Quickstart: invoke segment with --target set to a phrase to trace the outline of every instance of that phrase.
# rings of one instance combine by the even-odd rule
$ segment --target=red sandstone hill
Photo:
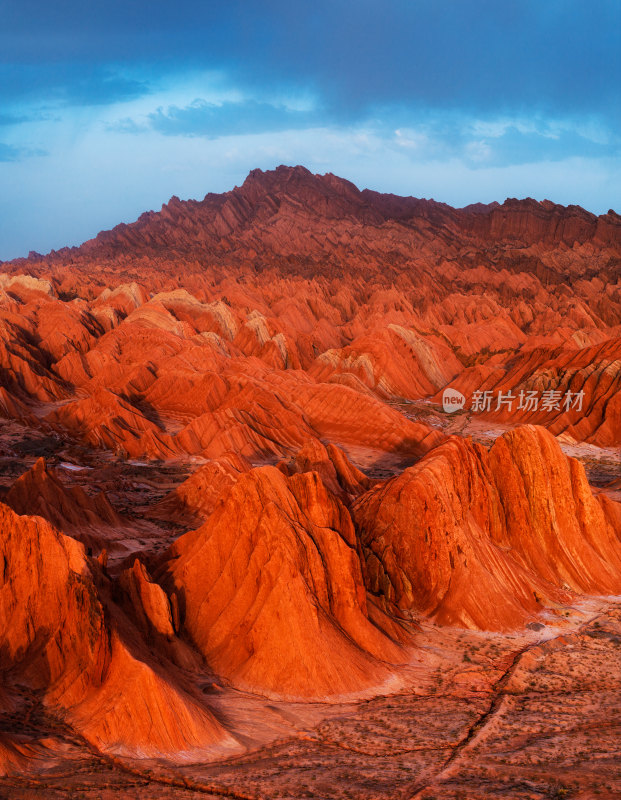
[[[89,497],[80,486],[65,488],[54,470],[46,465],[45,459],[40,458],[32,468],[15,482],[2,501],[19,514],[35,514],[49,520],[55,527],[65,530],[86,529],[103,525],[119,527],[124,523],[113,508],[104,492],[99,493],[93,497]]]
[[[241,475],[201,528],[178,539],[170,550],[165,570],[164,584],[183,598],[183,627],[214,670],[242,687],[288,695],[318,697],[342,694],[381,684],[389,675],[388,663],[406,661],[406,652],[370,619],[354,527],[345,506],[327,489],[316,472],[305,472],[288,478],[273,467],[263,467]],[[386,619],[388,630],[395,629]]]
[[[293,270],[328,262],[345,264],[358,257],[367,266],[378,256],[390,255],[392,262],[412,261],[413,249],[478,247],[481,243],[522,248],[541,244],[552,247],[593,244],[618,250],[621,242],[621,219],[613,212],[598,217],[577,206],[563,207],[547,201],[539,203],[531,199],[457,209],[435,201],[381,194],[370,190],[359,191],[353,184],[331,174],[316,176],[303,167],[281,167],[269,172],[254,169],[241,186],[221,195],[209,194],[201,201],[182,201],[175,197],[158,212],[146,212],[135,223],[120,225],[77,248],[59,251],[52,260],[106,260],[132,253],[154,257],[165,255],[201,258],[224,263],[253,263],[260,268],[276,261]]]
[[[353,506],[353,517],[362,542],[370,588],[402,609],[414,609],[445,623],[488,629],[512,627],[562,597],[559,590],[603,594],[621,593],[621,548],[618,511],[608,500],[602,506],[592,494],[581,463],[564,455],[553,436],[541,428],[525,425],[498,438],[489,452],[481,446],[455,436],[428,454],[417,465],[361,496]]]
[[[19,516],[0,503],[0,554],[3,566],[0,582],[0,670],[4,692],[15,708],[24,702],[24,690],[42,696],[46,707],[76,728],[95,748],[126,755],[166,755],[172,758],[194,751],[197,757],[224,747],[232,748],[236,744],[199,700],[176,685],[171,673],[154,663],[136,630],[109,599],[105,580],[97,580],[97,564],[88,561],[81,544],[57,532],[49,523],[39,517]],[[20,751],[20,739],[9,736],[16,750]],[[43,742],[35,746],[33,751],[46,746]]]
[[[47,465],[44,458],[39,458],[35,465],[16,480],[1,500],[18,514],[40,516],[49,521],[53,526],[83,543],[90,552],[96,553],[114,547],[113,542],[122,540],[126,529],[126,522],[116,511],[110,502],[105,492],[92,487],[95,493],[88,495],[80,485],[65,486],[59,477],[57,471]]]

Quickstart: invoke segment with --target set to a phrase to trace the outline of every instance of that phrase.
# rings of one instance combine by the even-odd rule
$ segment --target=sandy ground
[[[364,800],[415,798],[456,800],[621,797],[621,599],[590,598],[551,617],[543,628],[504,635],[421,626],[415,658],[400,670],[401,689],[362,701],[319,703],[284,703],[210,684],[205,686],[213,710],[248,748],[244,755],[215,763],[175,765],[153,762],[125,762],[97,755],[41,710],[22,723],[24,737],[54,740],[53,750],[62,757],[37,763],[30,775],[0,779],[0,798],[156,798],[215,797],[248,798],[357,798]]]

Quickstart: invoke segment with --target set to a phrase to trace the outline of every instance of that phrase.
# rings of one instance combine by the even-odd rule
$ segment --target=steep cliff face
[[[325,447],[320,441],[308,441],[298,452],[295,457],[286,462],[281,462],[278,466],[285,475],[290,475],[298,473],[316,472],[324,485],[334,496],[339,498],[346,506],[350,506],[351,501],[370,487],[372,481],[348,459],[343,450],[329,443]]]
[[[402,474],[362,495],[354,504],[352,513],[363,545],[370,588],[404,609],[414,609],[445,623],[492,630],[521,625],[528,616],[542,610],[546,603],[561,600],[563,591],[617,594],[621,588],[621,550],[612,510],[606,516],[587,483],[583,467],[576,460],[565,457],[555,439],[543,429],[525,425],[498,438],[489,452],[480,445],[454,437]]]
[[[599,502],[593,495],[580,462],[564,456],[555,438],[542,427],[526,426],[508,432],[496,440],[489,454],[490,466],[505,515],[504,536],[497,541],[502,546],[508,546],[527,568],[555,585],[568,586],[574,591],[598,594],[617,594],[621,586],[621,552],[619,548],[618,531],[606,517]]]
[[[100,683],[109,660],[109,641],[105,627],[103,610],[93,586],[82,547],[77,541],[56,532],[49,523],[39,517],[19,516],[0,503],[2,530],[1,544],[3,561],[2,600],[3,671],[19,669],[34,689],[53,689],[59,696],[66,692],[69,702],[81,699],[88,685]]]
[[[136,634],[101,591],[80,543],[57,532],[48,522],[38,517],[20,516],[0,503],[0,559],[3,566],[0,578],[0,669],[4,691],[10,696],[18,684],[17,697],[23,697],[24,688],[42,694],[46,706],[71,724],[98,749],[126,755],[166,755],[173,759],[190,751],[204,756],[236,745],[219,724],[211,713],[152,662]]]
[[[239,686],[295,696],[312,697],[338,695],[379,684],[389,676],[388,664],[405,660],[405,651],[370,621],[354,529],[348,511],[325,487],[316,471],[286,477],[273,467],[262,467],[242,475],[201,528],[178,539],[170,550],[164,584],[182,598],[183,627],[212,668]]]

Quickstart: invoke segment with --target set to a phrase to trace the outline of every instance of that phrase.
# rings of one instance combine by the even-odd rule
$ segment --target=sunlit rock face
[[[353,514],[365,551],[372,589],[385,595],[399,607],[416,609],[445,623],[495,630],[524,624],[525,618],[541,610],[546,601],[560,601],[560,590],[600,594],[618,594],[621,588],[621,557],[617,523],[592,494],[581,463],[564,455],[554,437],[543,428],[524,425],[499,437],[489,452],[481,446],[454,436],[400,475],[362,495],[354,505]]]

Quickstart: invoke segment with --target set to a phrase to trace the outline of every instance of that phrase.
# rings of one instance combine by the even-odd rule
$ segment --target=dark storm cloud
[[[621,4],[614,0],[598,0],[588,5],[581,0],[501,2],[494,0],[394,0],[388,3],[342,0],[291,3],[275,0],[261,3],[167,2],[79,2],[72,0],[47,3],[26,0],[1,4],[0,60],[13,64],[18,84],[20,69],[43,64],[75,64],[75,73],[63,66],[66,95],[91,104],[141,91],[140,84],[120,79],[90,80],[81,74],[86,65],[129,64],[142,71],[144,81],[175,66],[225,69],[238,87],[297,86],[314,90],[332,113],[355,117],[382,103],[440,107],[458,107],[475,111],[536,108],[549,113],[591,112],[619,120]]]
[[[0,64],[0,102],[7,104],[14,103],[39,105],[43,107],[52,106],[80,106],[105,105],[120,101],[133,99],[149,92],[149,86],[145,81],[126,77],[114,69],[86,63],[70,63],[65,62],[45,65],[29,64]],[[18,121],[27,121],[23,118],[29,115],[15,115]]]

